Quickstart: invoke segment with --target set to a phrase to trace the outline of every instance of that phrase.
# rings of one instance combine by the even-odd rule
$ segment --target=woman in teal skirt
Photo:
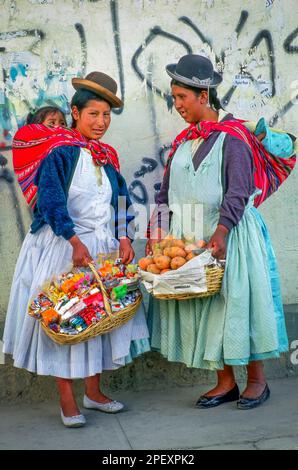
[[[187,131],[179,135],[174,144],[174,152],[167,165],[158,201],[159,213],[170,214],[170,231],[177,240],[186,236],[183,215],[183,207],[199,205],[203,210],[201,233],[214,257],[227,260],[221,293],[207,298],[178,301],[152,301],[149,310],[152,348],[159,351],[167,360],[184,363],[188,367],[217,370],[217,385],[197,400],[196,407],[209,408],[231,401],[236,401],[239,409],[255,408],[269,398],[270,393],[263,369],[263,360],[277,357],[288,349],[277,264],[266,226],[254,203],[261,191],[255,186],[252,151],[248,144],[232,133],[216,130],[208,134],[199,133],[195,135],[198,123],[203,122],[231,125],[238,122],[232,115],[222,111],[215,89],[223,79],[214,69],[209,59],[198,55],[188,54],[180,59],[179,63],[167,65],[167,72],[172,78],[171,85],[175,108],[187,123],[191,124]],[[152,218],[150,237],[145,248],[148,255],[151,251],[154,240],[162,238],[166,234],[156,216]],[[247,385],[240,396],[232,367],[237,365],[245,365],[247,369]]]

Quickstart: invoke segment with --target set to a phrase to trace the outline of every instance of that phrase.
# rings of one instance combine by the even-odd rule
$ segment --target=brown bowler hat
[[[104,73],[95,71],[90,73],[84,78],[72,78],[72,85],[76,90],[81,89],[86,89],[96,94],[110,103],[112,107],[116,108],[123,107],[123,102],[116,96],[117,90],[117,84],[114,79]]]

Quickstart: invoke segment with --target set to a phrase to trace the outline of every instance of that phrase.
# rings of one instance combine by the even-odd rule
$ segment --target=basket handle
[[[95,278],[99,285],[103,295],[103,297],[105,309],[107,313],[110,318],[113,318],[113,316],[109,300],[108,299],[108,295],[106,290],[100,277],[93,264],[92,263],[88,263],[88,265],[94,275]]]

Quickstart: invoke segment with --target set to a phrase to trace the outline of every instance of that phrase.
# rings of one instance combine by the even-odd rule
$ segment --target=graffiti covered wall
[[[219,94],[225,107],[239,117],[256,120],[263,115],[272,124],[298,134],[296,96],[298,92],[298,30],[295,12],[297,8],[296,0],[244,0],[240,3],[235,0],[4,0],[0,1],[0,265],[0,313],[5,314],[9,288],[19,248],[30,222],[30,217],[13,176],[11,164],[11,139],[17,128],[22,125],[28,112],[46,104],[57,104],[69,114],[69,100],[73,93],[70,81],[73,76],[82,76],[93,70],[101,70],[115,77],[119,86],[119,94],[125,102],[124,110],[115,110],[110,128],[104,139],[119,150],[122,170],[127,179],[132,200],[142,206],[154,201],[154,196],[159,189],[170,141],[185,125],[172,107],[168,78],[164,65],[178,60],[181,55],[190,52],[208,55],[215,63],[225,79],[219,88]],[[297,223],[295,213],[297,205],[297,170],[277,193],[261,209],[270,227],[280,266],[285,304],[298,301],[297,283],[294,282],[297,262]]]

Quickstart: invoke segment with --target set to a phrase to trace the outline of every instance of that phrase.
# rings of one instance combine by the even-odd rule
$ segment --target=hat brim
[[[123,107],[124,104],[121,99],[120,99],[108,89],[92,81],[84,79],[77,78],[73,78],[72,80],[72,84],[75,89],[75,90],[84,89],[91,91],[107,101],[113,108],[118,108]]]
[[[180,75],[176,73],[176,68],[177,64],[170,64],[166,66],[166,71],[169,76],[174,79],[184,84],[197,88],[206,88],[209,86],[210,88],[214,88],[218,86],[222,81],[223,79],[222,77],[218,72],[214,71],[213,78],[211,82],[207,84],[199,84],[196,82],[186,77]]]

